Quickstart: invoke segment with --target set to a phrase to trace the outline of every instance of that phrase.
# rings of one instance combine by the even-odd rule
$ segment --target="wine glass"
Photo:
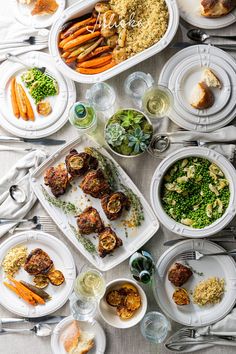
[[[106,287],[104,278],[101,272],[98,271],[98,270],[86,267],[83,267],[81,271],[75,280],[74,287],[74,292],[70,298],[70,306],[73,317],[77,320],[84,321],[91,321],[95,315],[97,309],[97,305],[98,301],[102,298],[105,292]]]

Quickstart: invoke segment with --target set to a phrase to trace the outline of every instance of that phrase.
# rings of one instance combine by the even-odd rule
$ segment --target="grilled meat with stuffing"
[[[110,227],[105,227],[103,231],[99,233],[99,244],[98,249],[100,257],[104,258],[106,255],[111,253],[117,248],[123,245],[123,243],[122,241]]]
[[[67,187],[69,183],[69,176],[64,164],[59,164],[58,166],[54,167],[49,167],[46,171],[44,177],[44,181],[45,185],[50,187],[52,194],[56,197],[58,197],[66,192]]]
[[[80,185],[81,188],[85,194],[88,194],[95,198],[102,198],[105,194],[109,194],[111,192],[109,184],[104,176],[104,175],[101,169],[97,169],[99,170],[93,170],[87,173],[83,179]]]
[[[78,177],[82,176],[90,170],[94,170],[98,168],[98,163],[97,159],[90,155],[84,152],[80,153],[76,152],[78,151],[74,149],[72,149],[68,155],[67,155],[65,160],[66,164],[67,170],[72,177],[74,177],[78,176]]]
[[[79,230],[81,234],[88,234],[101,232],[104,229],[104,225],[98,212],[95,208],[91,207],[87,207],[78,217],[77,219],[77,223]]]
[[[115,192],[109,195],[105,195],[101,200],[101,204],[104,211],[106,215],[109,220],[115,220],[120,217],[124,209],[129,210],[130,206],[130,202],[126,195],[124,193],[120,192]]]
[[[184,283],[186,283],[193,273],[191,269],[188,267],[180,263],[176,262],[169,270],[168,275],[168,279],[171,283],[177,287],[181,287]]]
[[[24,268],[25,271],[32,275],[42,274],[46,274],[50,270],[53,265],[53,261],[51,259],[48,254],[41,249],[39,248],[35,248],[37,249],[32,250],[25,261]]]

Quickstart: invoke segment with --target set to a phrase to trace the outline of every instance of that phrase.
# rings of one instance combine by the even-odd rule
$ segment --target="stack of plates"
[[[236,115],[236,88],[234,84],[236,79],[236,67],[234,59],[231,56],[220,49],[209,45],[196,45],[184,49],[173,56],[165,65],[160,75],[159,84],[166,86],[170,89],[174,96],[174,106],[169,116],[176,124],[188,130],[195,130],[201,132],[209,132],[220,128],[226,125],[233,120]],[[201,78],[204,68],[210,68],[220,80],[222,84],[222,89],[212,89],[216,100],[210,109],[200,110],[193,108],[190,103],[191,97],[191,92],[196,84],[201,81]]]
[[[26,121],[21,118],[17,119],[13,113],[11,101],[10,82],[13,77],[19,77],[28,69],[20,64],[6,61],[0,66],[0,75],[1,79],[0,84],[0,123],[2,127],[11,133],[19,137],[32,138],[41,138],[52,134],[59,130],[67,121],[70,108],[76,102],[76,93],[75,86],[72,80],[63,77],[55,67],[54,61],[49,54],[36,51],[18,56],[30,67],[46,67],[47,71],[54,77],[57,82],[59,90],[58,95],[45,99],[51,103],[52,111],[47,117],[39,116],[36,112],[35,105],[32,98],[28,95],[35,112],[35,121]]]

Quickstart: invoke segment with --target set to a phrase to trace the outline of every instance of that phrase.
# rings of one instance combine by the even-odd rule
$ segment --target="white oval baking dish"
[[[150,195],[152,206],[160,222],[168,229],[174,233],[185,237],[196,238],[208,237],[209,236],[217,233],[227,226],[232,220],[236,213],[236,171],[232,164],[222,155],[208,148],[190,147],[191,148],[186,148],[175,151],[162,161],[154,173],[151,184]],[[160,194],[163,178],[170,167],[177,161],[181,159],[190,157],[191,156],[201,157],[213,162],[220,167],[220,168],[224,173],[226,178],[229,182],[230,190],[230,199],[228,207],[222,217],[220,218],[210,225],[201,229],[195,229],[177,222],[166,214],[161,204]]]
[[[58,44],[58,38],[61,26],[66,22],[71,19],[78,17],[78,14],[82,16],[90,12],[94,7],[98,0],[83,0],[74,4],[63,12],[59,19],[56,20],[51,29],[49,37],[49,47],[50,53],[56,63],[57,69],[63,73],[64,75],[77,82],[92,84],[99,81],[104,81],[130,68],[152,56],[160,52],[169,45],[176,33],[179,23],[179,12],[176,0],[165,0],[168,7],[169,15],[169,21],[168,28],[162,39],[151,47],[117,65],[114,67],[100,74],[90,75],[80,74],[71,68],[61,59]]]

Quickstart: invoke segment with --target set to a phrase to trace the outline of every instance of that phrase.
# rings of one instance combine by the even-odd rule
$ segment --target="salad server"
[[[1,136],[0,134],[0,142],[2,143],[21,142],[37,144],[46,145],[46,146],[53,145],[60,145],[65,144],[66,141],[64,140],[55,139],[47,138],[36,139],[24,138],[15,137],[5,136]]]
[[[54,324],[58,323],[65,318],[67,317],[65,316],[45,316],[45,317],[27,318],[1,318],[0,321],[1,324],[18,323],[29,323],[27,322],[46,324]]]

